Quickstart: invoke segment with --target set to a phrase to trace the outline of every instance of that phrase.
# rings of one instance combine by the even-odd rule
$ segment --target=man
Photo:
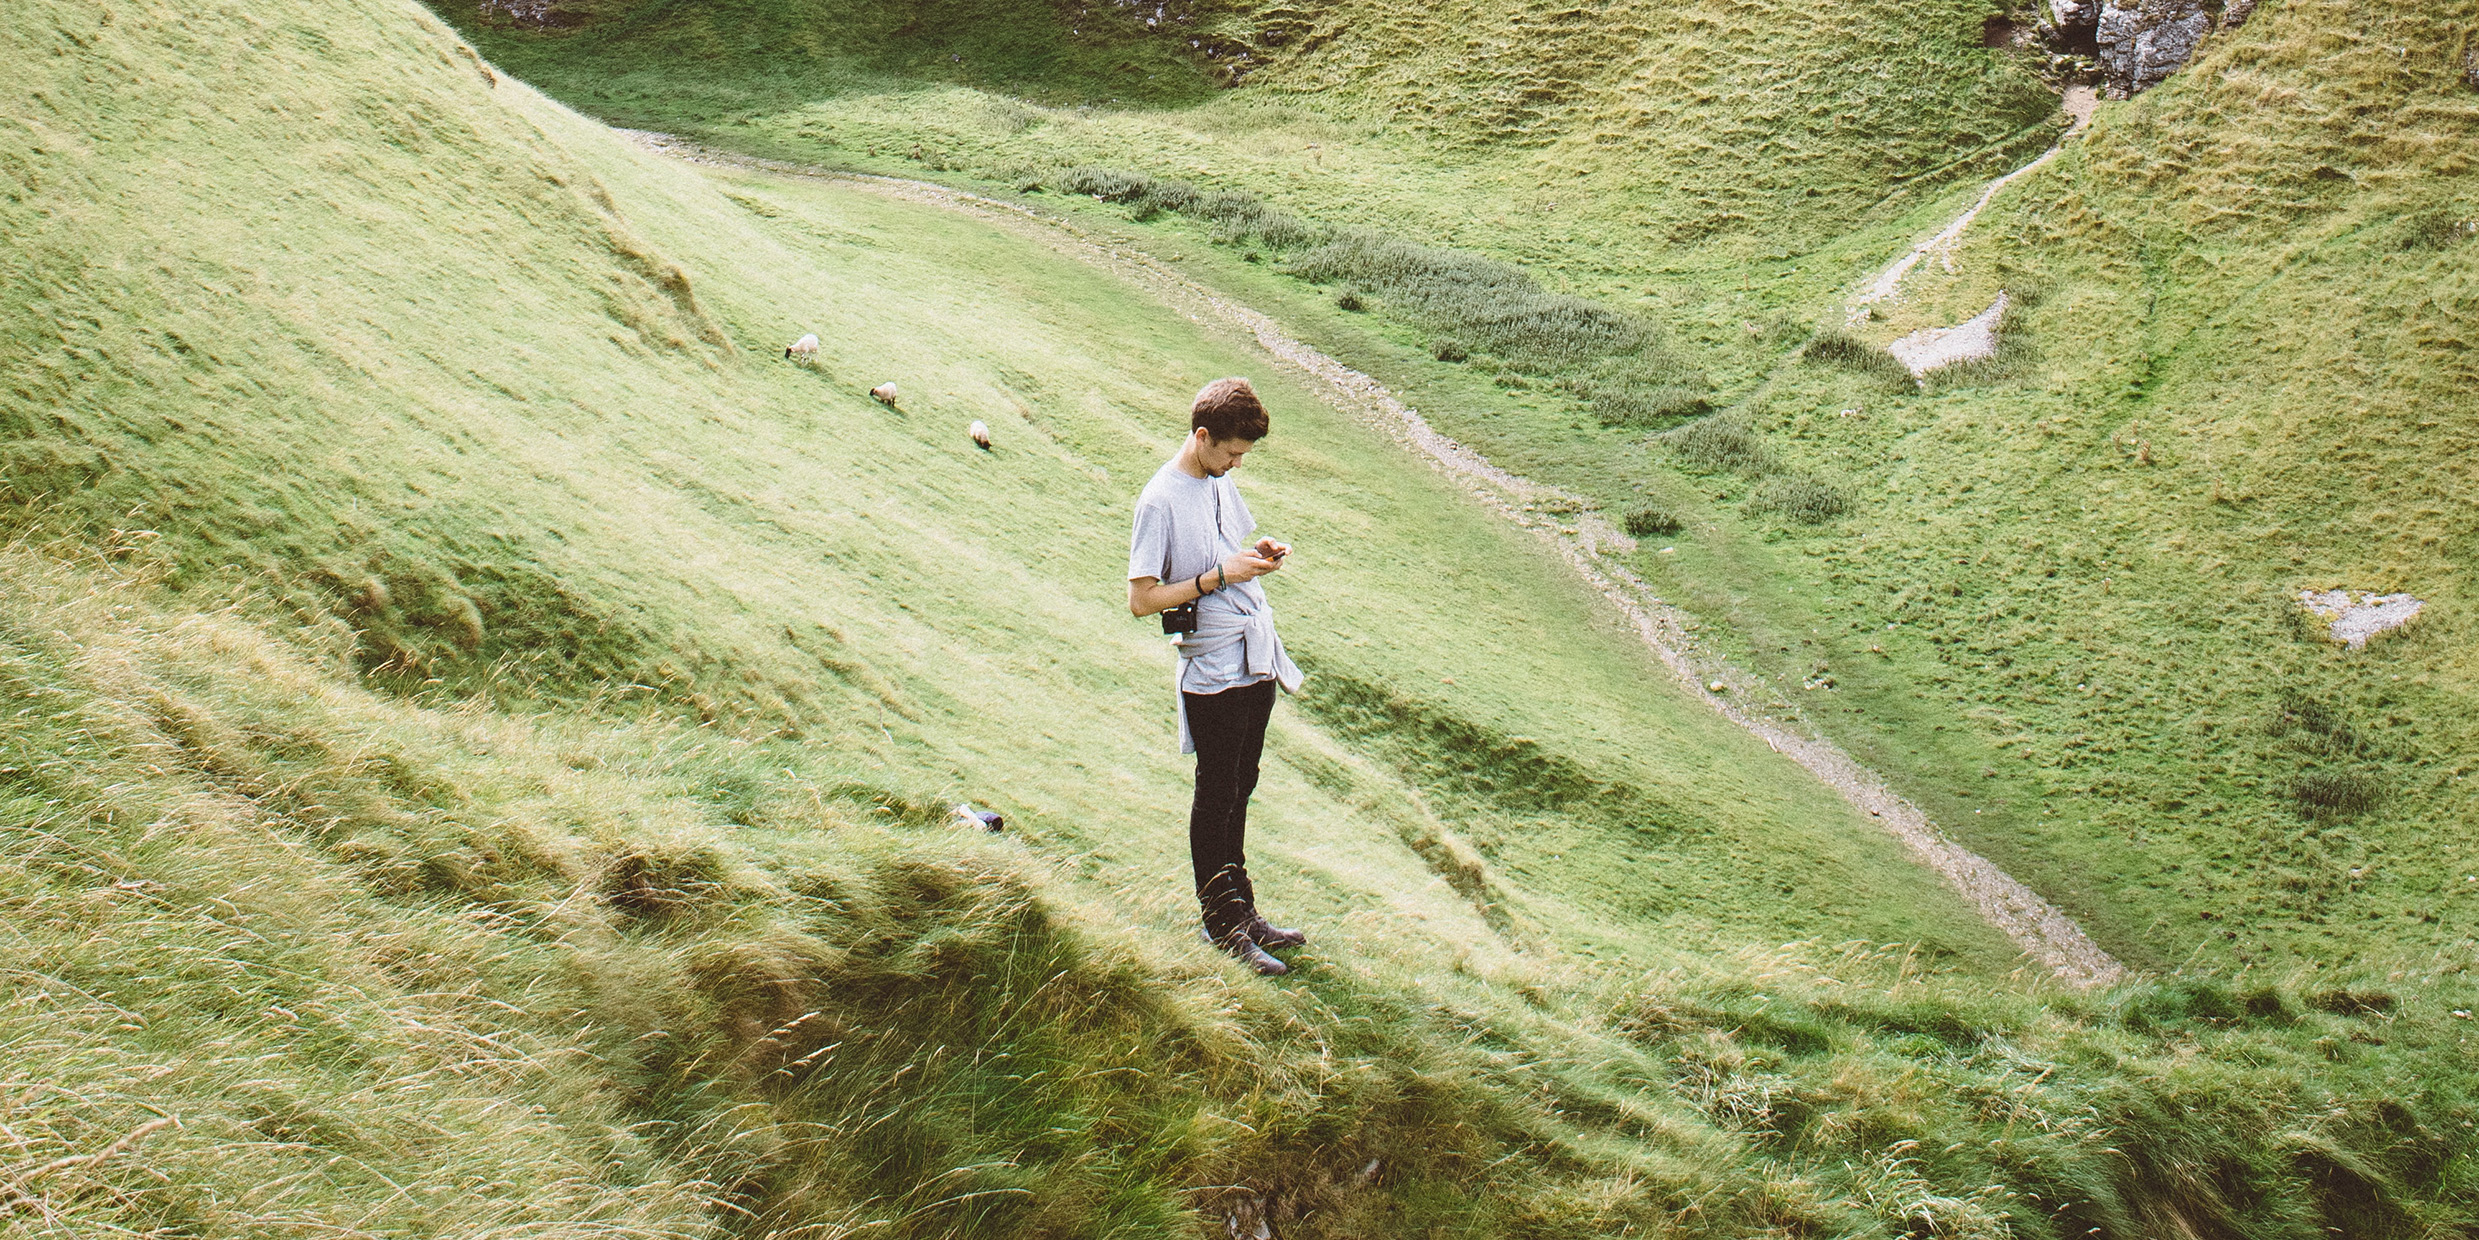
[[[1283,974],[1288,967],[1265,949],[1304,944],[1304,934],[1270,925],[1257,911],[1244,857],[1247,803],[1258,779],[1260,755],[1277,688],[1296,693],[1303,676],[1283,651],[1259,577],[1278,571],[1291,548],[1266,537],[1247,543],[1256,525],[1229,476],[1270,429],[1267,414],[1247,380],[1227,377],[1206,385],[1193,401],[1190,436],[1144,488],[1136,503],[1129,569],[1129,608],[1137,617],[1165,613],[1165,630],[1176,632],[1182,752],[1197,757],[1190,825],[1192,861],[1206,939],[1264,975]]]

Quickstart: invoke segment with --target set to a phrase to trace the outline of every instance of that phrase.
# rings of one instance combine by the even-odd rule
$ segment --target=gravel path
[[[1690,616],[1662,599],[1618,558],[1636,544],[1596,511],[1588,498],[1515,475],[1438,431],[1378,382],[1287,335],[1266,315],[1220,295],[1152,255],[1096,237],[1068,221],[1026,206],[926,182],[826,170],[723,153],[659,133],[620,131],[659,152],[691,162],[842,182],[911,202],[971,213],[1149,289],[1194,322],[1237,327],[1275,358],[1319,381],[1331,402],[1417,453],[1504,519],[1543,538],[1583,579],[1616,606],[1647,645],[1704,704],[1807,770],[1898,838],[2026,953],[2071,985],[2095,986],[2119,982],[2127,972],[2062,912],[1991,863],[1947,839],[1920,809],[1799,719],[1786,703],[1765,715],[1755,703],[1785,700],[1761,680],[1694,639]]]
[[[1976,202],[1929,239],[1921,242],[1882,271],[1848,304],[1846,315],[1850,326],[1866,322],[1871,304],[1898,299],[1902,282],[1918,264],[1934,254],[1952,272],[1952,249],[1977,216],[2006,186],[2044,166],[2063,150],[2065,142],[2081,134],[2091,121],[2099,104],[2096,90],[2086,85],[2066,88],[2060,106],[2070,124],[2058,143],[2029,163],[1990,183]]]

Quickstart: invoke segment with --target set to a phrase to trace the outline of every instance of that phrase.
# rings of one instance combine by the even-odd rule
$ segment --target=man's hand
[[[1279,570],[1291,548],[1268,538],[1260,539],[1253,550],[1235,553],[1224,560],[1220,567],[1230,583],[1237,583],[1254,579]]]
[[[1252,550],[1235,553],[1221,561],[1219,574],[1209,569],[1200,579],[1194,578],[1165,583],[1150,576],[1130,579],[1129,608],[1133,615],[1141,617],[1193,601],[1226,585],[1249,581],[1279,570],[1291,549],[1289,545],[1261,538]]]

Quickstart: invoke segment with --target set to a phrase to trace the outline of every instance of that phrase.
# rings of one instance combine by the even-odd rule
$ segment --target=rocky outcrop
[[[2196,0],[2114,0],[2098,13],[2095,36],[2107,97],[2124,99],[2163,81],[2187,62],[2213,24],[2213,16]]]
[[[2104,97],[2123,100],[2162,82],[2191,59],[2206,34],[2216,27],[2237,26],[2256,8],[2255,0],[2072,0],[2049,0],[2050,23],[2046,32],[2052,47],[2060,53],[2093,57]]]
[[[2050,0],[2051,28],[2051,41],[2063,50],[2079,50],[2088,51],[2104,0]]]

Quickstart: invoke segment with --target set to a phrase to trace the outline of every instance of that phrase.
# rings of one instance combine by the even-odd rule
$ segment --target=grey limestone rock
[[[2050,0],[2049,7],[2053,26],[2061,32],[2089,34],[2097,22],[2100,9],[2105,0]]]
[[[2213,27],[2214,17],[2201,0],[2107,0],[2099,6],[2094,32],[2107,97],[2123,100],[2165,80],[2191,58],[2204,35]]]

